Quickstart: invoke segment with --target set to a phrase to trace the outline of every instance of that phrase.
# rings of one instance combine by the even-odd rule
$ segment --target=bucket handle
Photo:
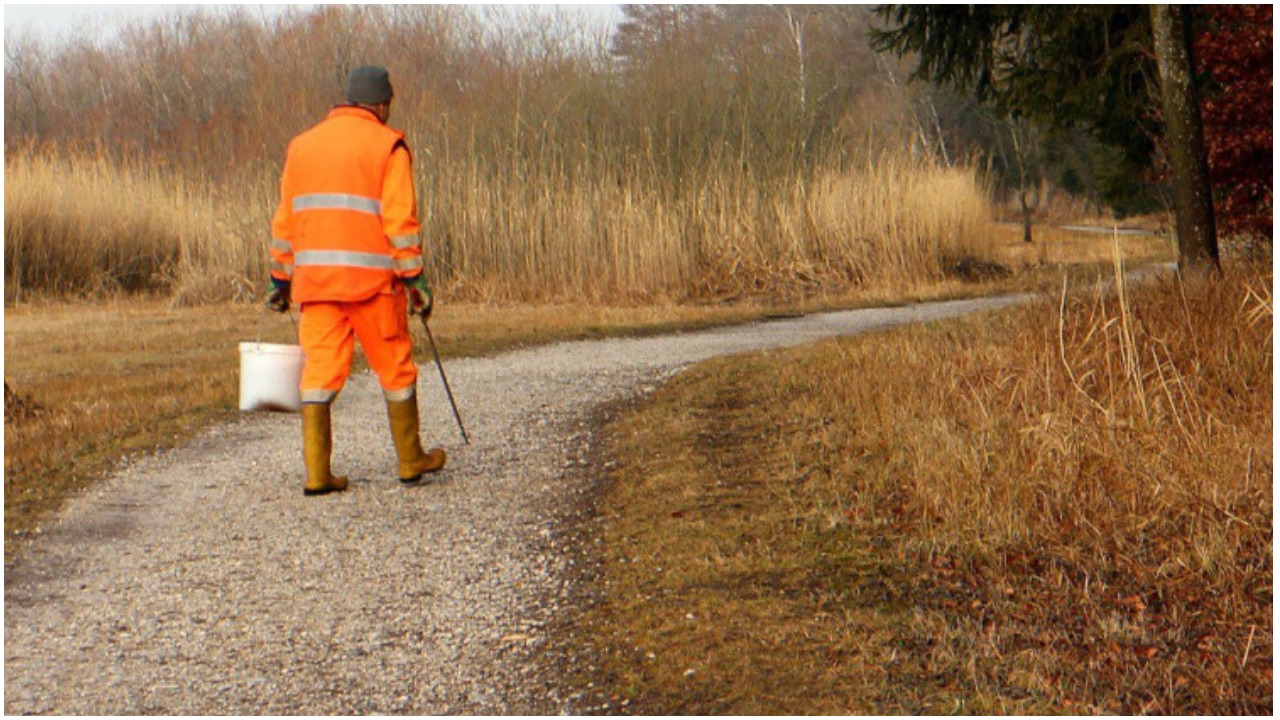
[[[261,343],[263,329],[267,316],[274,313],[263,306],[263,312],[257,325],[256,342]],[[295,331],[295,336],[300,346],[300,330],[297,318],[294,316],[292,307],[291,305],[287,312]]]

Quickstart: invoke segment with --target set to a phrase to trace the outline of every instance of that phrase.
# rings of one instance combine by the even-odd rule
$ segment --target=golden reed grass
[[[419,163],[416,168],[429,278],[452,298],[477,300],[556,301],[721,300],[754,295],[795,296],[860,288],[902,287],[939,278],[948,264],[966,256],[985,257],[989,251],[988,206],[971,171],[886,157],[871,166],[827,169],[770,182],[755,181],[747,172],[722,170],[673,187],[639,169],[610,168],[581,173],[524,160],[506,168],[483,162]],[[265,284],[270,217],[275,203],[277,168],[263,165],[219,186],[139,163],[122,167],[95,156],[58,157],[42,153],[14,152],[6,160],[5,206],[6,301],[35,292],[171,291],[183,304],[245,298]]]
[[[5,302],[29,297],[33,293],[98,296],[117,293],[170,292],[181,286],[206,286],[212,278],[220,278],[227,287],[215,299],[234,297],[250,276],[265,272],[266,261],[244,236],[245,207],[240,202],[228,208],[215,190],[202,181],[144,163],[116,164],[95,155],[64,155],[18,151],[7,154],[5,164]]]

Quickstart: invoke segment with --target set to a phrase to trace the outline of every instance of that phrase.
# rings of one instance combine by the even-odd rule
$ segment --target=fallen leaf
[[[1140,596],[1136,594],[1131,596],[1124,598],[1119,601],[1120,605],[1125,607],[1136,613],[1144,611],[1147,607],[1147,606]]]

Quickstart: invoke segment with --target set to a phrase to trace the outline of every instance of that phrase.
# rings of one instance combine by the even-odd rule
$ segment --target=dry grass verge
[[[1108,225],[1096,225],[1097,232],[1076,230],[1055,226],[1035,226],[1033,244],[1022,241],[1022,229],[1020,225],[1004,223],[992,227],[994,253],[1002,262],[1015,267],[1043,267],[1066,263],[1081,264],[1111,264],[1117,239],[1128,264],[1176,259],[1169,240],[1159,234],[1128,230],[1117,238],[1108,233]]]
[[[1000,713],[1269,713],[1272,708],[1272,371],[1270,274],[1184,286],[1170,281],[1115,297],[1086,292],[1001,314],[710,363],[679,379],[613,429],[614,484],[604,501],[603,600],[587,617],[604,653],[613,693],[630,711],[655,714]]]

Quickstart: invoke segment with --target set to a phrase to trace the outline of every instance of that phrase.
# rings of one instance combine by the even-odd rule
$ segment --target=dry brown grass
[[[1098,232],[1039,225],[1033,228],[1033,244],[1024,243],[1020,224],[998,223],[992,227],[992,254],[1003,263],[1015,268],[1030,268],[1068,264],[1110,264],[1115,254],[1117,239],[1126,262],[1137,263],[1176,260],[1176,248],[1170,239],[1153,231],[1149,233],[1114,235],[1105,231],[1114,225],[1096,225]]]
[[[610,690],[635,711],[657,713],[1269,713],[1272,707],[1272,390],[1270,276],[1234,272],[1220,282],[1130,288],[1120,296],[1083,292],[1002,314],[709,364],[677,381],[613,431],[613,447],[621,460],[604,507],[603,602],[588,615],[611,674]]]

